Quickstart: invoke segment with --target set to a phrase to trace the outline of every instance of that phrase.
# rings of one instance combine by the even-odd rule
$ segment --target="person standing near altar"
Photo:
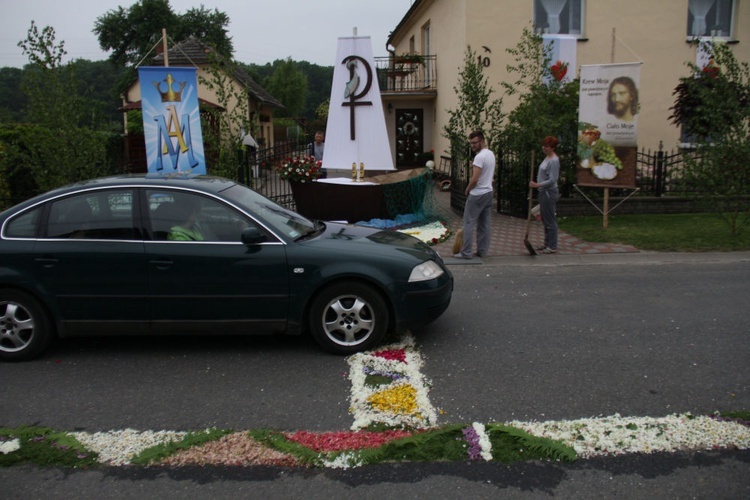
[[[463,246],[459,253],[454,254],[454,258],[471,259],[474,234],[476,230],[477,257],[485,257],[489,250],[491,235],[491,212],[493,200],[493,182],[496,159],[494,154],[486,146],[484,134],[480,131],[474,131],[469,136],[469,141],[471,148],[476,154],[472,162],[472,172],[470,181],[466,188],[465,193],[467,197],[464,209],[462,230],[463,234]]]
[[[314,157],[317,162],[322,162],[324,152],[325,142],[325,135],[323,131],[316,131],[314,137],[314,141],[309,144],[308,149],[309,156]],[[326,173],[324,169],[321,169],[320,174],[320,178],[326,178]]]

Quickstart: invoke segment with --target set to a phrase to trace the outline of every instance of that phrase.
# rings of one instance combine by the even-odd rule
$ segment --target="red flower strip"
[[[292,434],[284,434],[288,439],[309,448],[318,453],[369,448],[376,448],[393,440],[411,436],[411,432],[399,430],[391,430],[380,432],[372,432],[362,431],[350,432],[342,431],[338,432],[316,433],[305,431],[299,431]]]
[[[390,360],[400,361],[401,362],[405,362],[406,357],[404,349],[388,349],[390,350],[385,350],[372,353],[373,356],[375,356]]]

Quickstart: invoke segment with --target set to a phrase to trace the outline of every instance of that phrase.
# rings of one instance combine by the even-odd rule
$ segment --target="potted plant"
[[[297,156],[288,159],[281,164],[277,169],[281,179],[290,181],[292,183],[302,183],[311,182],[320,177],[322,162],[316,161],[314,157],[310,156]]]
[[[396,56],[394,62],[397,64],[421,64],[424,62],[424,58],[420,54],[414,53],[403,53],[403,54]]]

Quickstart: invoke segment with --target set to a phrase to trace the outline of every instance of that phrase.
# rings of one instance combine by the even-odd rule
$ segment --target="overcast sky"
[[[235,59],[239,62],[261,64],[289,57],[295,60],[330,66],[335,64],[337,37],[351,36],[356,26],[358,36],[371,36],[374,56],[387,55],[385,45],[388,36],[411,6],[411,0],[169,0],[174,12],[184,14],[188,9],[203,6],[210,10],[216,9],[227,14],[230,20],[228,30],[233,42]],[[94,61],[106,59],[108,54],[100,50],[98,42],[92,31],[96,18],[120,6],[127,8],[137,2],[118,0],[0,0],[0,67],[20,67],[29,62],[16,43],[24,39],[33,19],[40,30],[47,25],[54,28],[57,42],[63,41],[68,60],[81,58]]]

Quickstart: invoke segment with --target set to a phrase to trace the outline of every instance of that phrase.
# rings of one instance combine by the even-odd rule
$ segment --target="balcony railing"
[[[418,56],[415,61],[403,61],[399,56],[374,57],[381,93],[435,93],[437,81],[436,62],[436,55],[428,56]]]

